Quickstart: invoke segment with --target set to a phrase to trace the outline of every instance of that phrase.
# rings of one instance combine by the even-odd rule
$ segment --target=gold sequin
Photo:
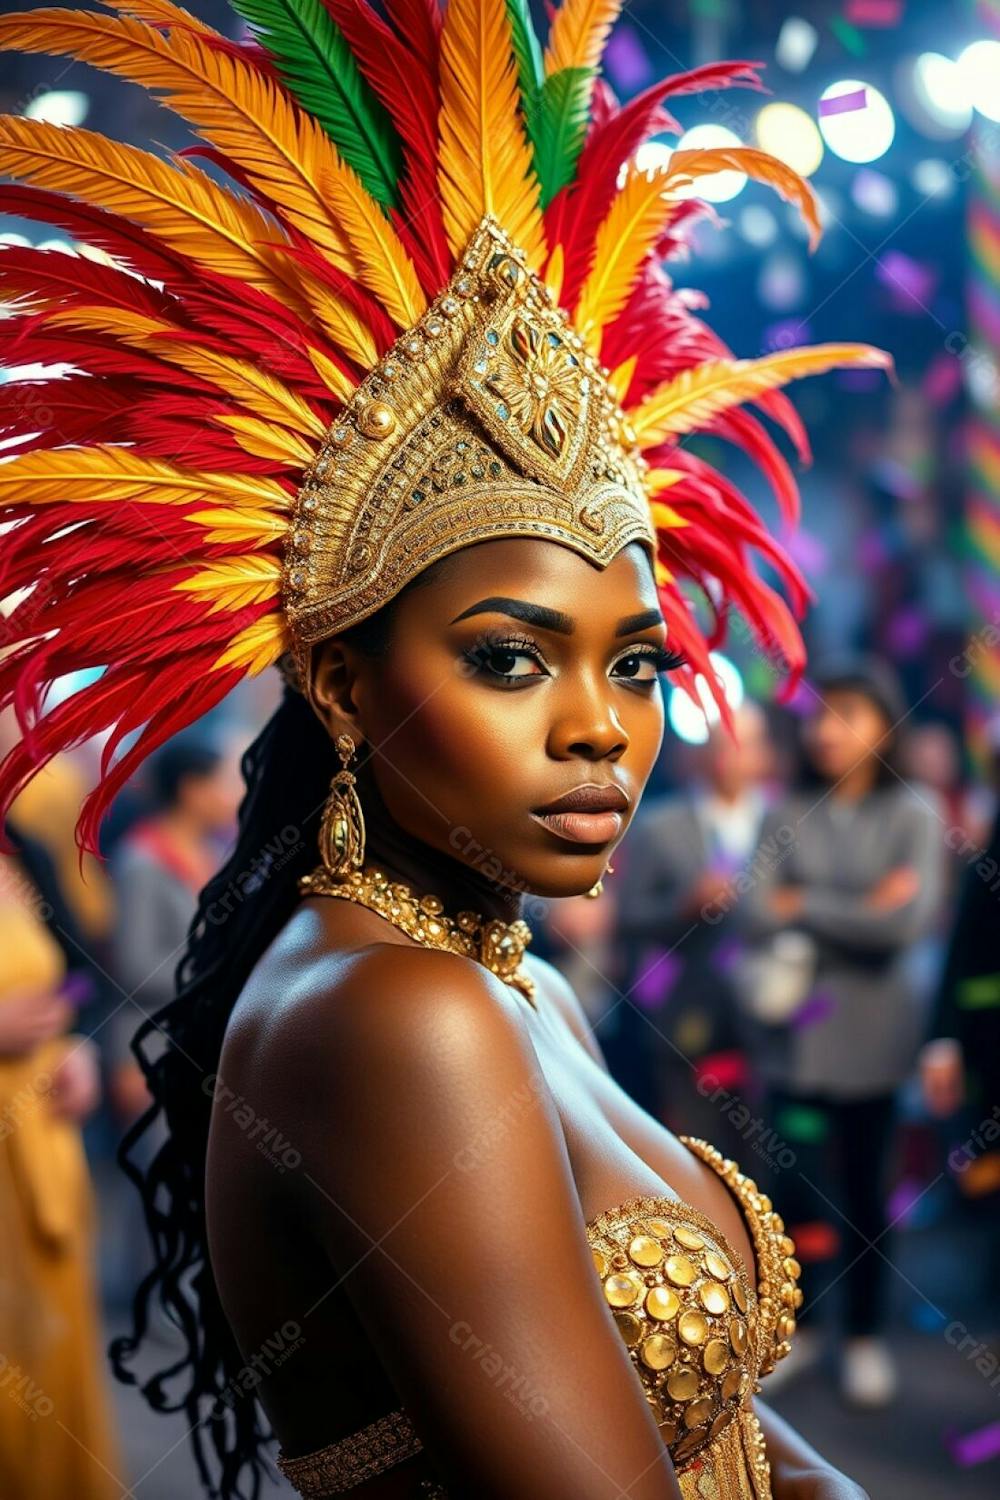
[[[729,1363],[730,1357],[729,1345],[721,1339],[713,1338],[706,1344],[703,1356],[703,1363],[707,1373],[714,1376],[722,1373]]]
[[[687,1427],[692,1428],[700,1426],[711,1417],[713,1404],[711,1398],[704,1397],[694,1401],[685,1409],[684,1420]]]
[[[684,1287],[688,1286],[695,1280],[697,1273],[695,1266],[686,1255],[671,1255],[665,1263],[665,1273],[667,1277],[674,1285]]]
[[[686,1367],[677,1370],[671,1374],[666,1383],[666,1390],[671,1399],[675,1401],[686,1401],[696,1396],[700,1385],[699,1376],[693,1369]]]
[[[741,1312],[746,1313],[748,1309],[748,1299],[742,1283],[738,1279],[733,1281],[732,1288],[732,1297],[738,1308]]]
[[[703,1258],[705,1267],[711,1276],[719,1280],[727,1280],[732,1273],[731,1268],[726,1260],[720,1255],[713,1251],[707,1251]]]
[[[740,1318],[731,1318],[729,1324],[729,1333],[733,1351],[741,1357],[746,1352],[748,1342],[746,1325]]]
[[[792,1256],[787,1256],[783,1262],[784,1269],[789,1276],[794,1279],[798,1279],[801,1275],[801,1266],[797,1259]]]
[[[720,1394],[724,1402],[730,1401],[740,1393],[742,1373],[737,1369],[732,1369],[725,1377],[722,1383]]]
[[[640,1357],[646,1366],[654,1370],[664,1370],[675,1360],[677,1353],[677,1346],[666,1336],[662,1334],[653,1334],[645,1339],[640,1350]]]
[[[790,1338],[796,1327],[796,1320],[791,1313],[781,1314],[778,1321],[777,1332],[780,1339],[785,1340]]]
[[[647,1294],[645,1300],[645,1307],[650,1316],[661,1321],[666,1321],[675,1318],[680,1308],[680,1303],[677,1294],[668,1287],[653,1287]]]
[[[702,1344],[708,1336],[708,1323],[706,1317],[699,1311],[690,1310],[681,1314],[677,1324],[678,1335],[686,1343],[693,1346]]]
[[[659,1264],[664,1254],[662,1245],[654,1238],[644,1235],[637,1235],[631,1241],[628,1248],[629,1258],[636,1264],[643,1267],[653,1267]]]
[[[688,1250],[701,1250],[705,1244],[704,1239],[699,1235],[685,1226],[677,1226],[674,1230],[674,1236],[678,1243]]]
[[[725,1428],[734,1419],[735,1413],[733,1409],[720,1412],[713,1421],[709,1429],[709,1439],[713,1440],[723,1428]]]
[[[642,1335],[643,1327],[642,1321],[636,1314],[626,1311],[615,1311],[614,1316],[615,1322],[627,1346],[631,1347],[637,1344]]]
[[[672,1226],[661,1218],[651,1218],[646,1221],[645,1228],[649,1234],[665,1239],[671,1238],[672,1234]]]
[[[698,1289],[699,1299],[707,1312],[718,1315],[727,1312],[729,1305],[729,1294],[725,1286],[716,1281],[702,1283]]]
[[[592,1251],[593,1262],[599,1276],[603,1277],[607,1274],[608,1266],[608,1261],[606,1256],[599,1248],[594,1248]]]
[[[636,1278],[629,1275],[613,1274],[605,1279],[604,1286],[606,1299],[613,1307],[626,1307],[631,1305],[636,1301],[642,1290],[642,1283]]]

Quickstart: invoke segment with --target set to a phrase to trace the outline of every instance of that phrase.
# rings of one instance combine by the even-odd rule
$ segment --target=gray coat
[[[850,807],[821,789],[788,793],[765,817],[759,844],[737,909],[740,928],[748,942],[758,942],[787,926],[808,932],[818,944],[817,978],[798,1024],[754,1028],[758,1067],[767,1080],[801,1093],[815,1092],[842,1098],[862,1098],[893,1091],[909,1074],[925,1031],[925,1003],[908,974],[907,951],[936,928],[942,896],[944,871],[943,823],[932,804],[933,794],[897,783],[876,789]],[[905,865],[917,869],[920,889],[912,900],[897,909],[878,911],[867,906],[865,896],[889,870]],[[766,904],[769,890],[787,883],[805,887],[804,909],[792,924],[777,921]]]

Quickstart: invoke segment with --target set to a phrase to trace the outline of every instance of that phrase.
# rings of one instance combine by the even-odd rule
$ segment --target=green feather
[[[248,21],[274,61],[281,77],[302,108],[316,119],[335,144],[342,158],[357,172],[367,191],[387,209],[398,205],[397,184],[401,168],[401,149],[389,116],[363,78],[344,35],[319,0],[232,0],[234,9]]]
[[[535,127],[535,163],[544,208],[573,177],[588,127],[594,68],[575,67],[560,70],[546,77],[536,106],[537,116]]]
[[[534,27],[527,0],[506,0],[506,8],[512,31],[512,43],[517,63],[520,87],[527,111],[542,86],[544,78],[544,68],[541,47]]]
[[[541,127],[540,101],[544,82],[544,65],[541,47],[532,20],[528,0],[504,0],[512,32],[512,46],[517,64],[522,106],[528,140],[533,152],[536,173],[539,177],[538,157]]]

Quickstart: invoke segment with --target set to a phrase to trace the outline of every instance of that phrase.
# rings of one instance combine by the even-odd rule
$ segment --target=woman
[[[145,754],[254,671],[281,660],[288,694],[244,762],[248,786],[235,853],[202,895],[174,1000],[136,1044],[170,1138],[140,1181],[159,1265],[137,1300],[137,1336],[116,1350],[125,1370],[155,1292],[188,1336],[189,1359],[144,1387],[154,1405],[184,1404],[205,1478],[229,1498],[261,1473],[262,1405],[300,1494],[546,1496],[855,1498],[860,1491],[754,1400],[757,1378],[787,1351],[799,1300],[793,1247],[770,1203],[705,1144],[682,1144],[629,1102],[606,1075],[572,993],[526,950],[525,895],[547,900],[593,889],[633,814],[663,733],[658,670],[695,689],[708,646],[677,579],[699,584],[716,609],[744,608],[766,644],[802,669],[793,614],[754,571],[752,549],[763,548],[801,607],[805,584],[737,491],[678,440],[706,421],[757,451],[791,507],[792,484],[774,446],[739,402],[751,397],[802,439],[778,386],[794,375],[886,356],[851,344],[736,362],[693,316],[660,267],[692,210],[673,190],[722,164],[717,153],[680,153],[658,178],[623,168],[643,138],[671,124],[659,106],[670,93],[758,80],[745,63],[682,74],[622,111],[594,75],[610,17],[570,0],[555,19],[544,60],[525,7],[495,0],[389,1],[386,21],[357,0],[257,22],[260,43],[241,49],[163,0],[134,0],[140,20],[36,12],[0,20],[0,46],[69,53],[146,83],[195,124],[240,193],[199,172],[19,120],[0,130],[0,167],[25,179],[32,212],[66,217],[149,280],[99,268],[82,294],[46,283],[36,256],[0,269],[27,284],[43,312],[13,330],[19,354],[50,338],[91,372],[75,448],[47,450],[22,423],[23,448],[0,470],[13,520],[11,581],[46,580],[12,615],[16,651],[0,687],[18,705],[28,738],[2,770],[2,791],[73,733],[110,728],[105,781],[85,807],[80,837],[93,843],[103,807]],[[819,225],[809,187],[762,153],[732,151],[725,162],[774,182]],[[61,709],[43,714],[44,683],[68,661],[105,670]],[[61,187],[91,206],[81,213],[47,193],[55,151]],[[124,220],[95,211],[110,174]]]
[[[16,853],[0,856],[0,1218],[4,1230],[0,1291],[0,1494],[37,1500],[112,1500],[121,1494],[124,1482],[100,1347],[94,1272],[94,1204],[79,1126],[96,1107],[99,1089],[96,1049],[86,1037],[66,1035],[73,1021],[74,981],[82,989],[84,970],[69,973],[64,944],[78,960],[81,951],[72,919],[54,884],[54,869],[43,848],[10,827]]]
[[[814,1261],[807,1279],[808,1308],[823,1297],[839,1261],[844,1299],[842,1385],[848,1400],[869,1407],[886,1405],[895,1391],[895,1368],[881,1334],[888,1301],[887,1174],[896,1121],[895,1093],[912,1070],[925,1028],[923,1008],[907,971],[907,952],[932,926],[940,905],[944,853],[941,823],[932,808],[899,775],[897,740],[908,709],[893,671],[877,658],[858,657],[822,664],[811,678],[813,694],[801,728],[803,763],[799,783],[765,818],[753,867],[756,877],[739,911],[747,934],[761,943],[792,931],[809,942],[811,954],[799,1005],[783,1024],[757,1027],[758,1064],[771,1089],[766,1114],[796,1160],[775,1182],[804,1260]],[[803,1352],[817,1335],[804,1328],[797,1344]]]

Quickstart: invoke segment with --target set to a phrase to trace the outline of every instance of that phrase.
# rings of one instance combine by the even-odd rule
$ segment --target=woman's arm
[[[768,1458],[771,1464],[774,1500],[868,1500],[867,1491],[833,1467],[787,1422],[763,1402],[756,1400],[754,1406],[764,1434]]]
[[[330,1256],[332,1282],[342,1282],[449,1493],[485,1500],[605,1499],[621,1492],[633,1500],[678,1500],[679,1490],[668,1455],[594,1269],[562,1129],[517,1004],[497,980],[469,960],[431,950],[381,946],[364,953],[331,995],[318,997],[295,1054],[284,1066],[289,1097],[299,1102],[302,1202]]]

